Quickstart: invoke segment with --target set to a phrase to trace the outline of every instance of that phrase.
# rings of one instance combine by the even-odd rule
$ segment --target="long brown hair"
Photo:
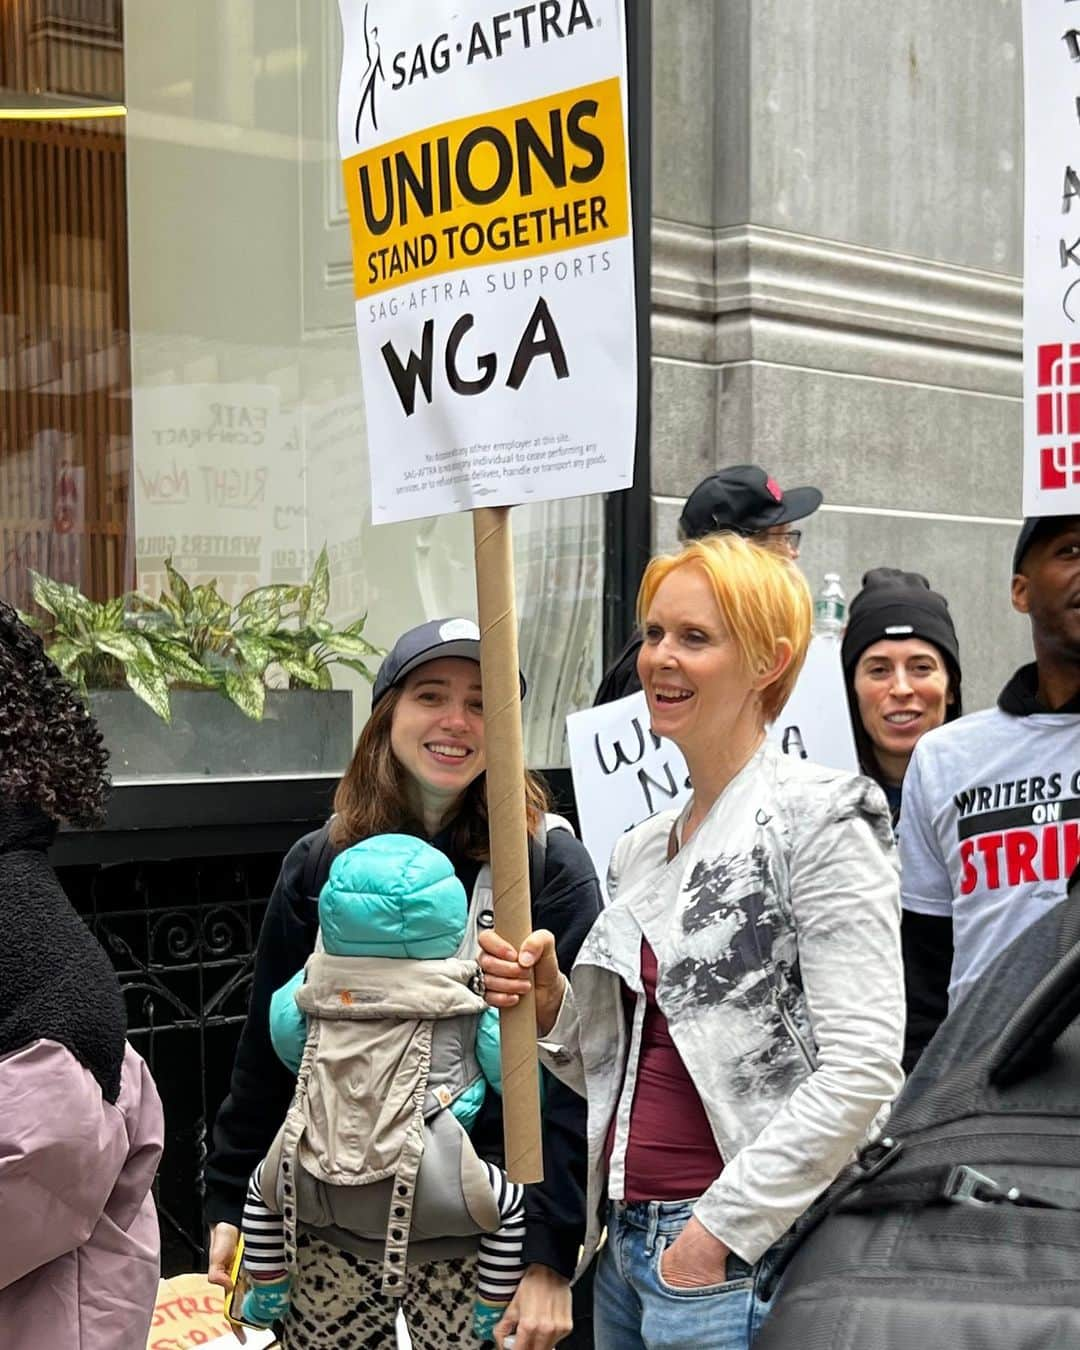
[[[402,695],[402,687],[393,687],[381,698],[361,731],[350,763],[336,789],[333,806],[335,815],[331,825],[331,841],[342,848],[377,834],[391,832],[424,833],[408,801],[406,773],[392,751],[391,732],[394,711]],[[481,773],[467,788],[451,826],[450,849],[457,855],[487,863],[490,857],[485,774]],[[537,833],[550,800],[545,786],[539,778],[526,770],[524,784],[529,835]]]

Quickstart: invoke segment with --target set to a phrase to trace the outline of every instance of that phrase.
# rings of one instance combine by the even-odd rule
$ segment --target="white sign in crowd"
[[[372,520],[377,523],[617,490],[631,486],[637,397],[633,258],[626,130],[625,38],[622,0],[574,0],[509,7],[498,0],[339,0],[345,37],[339,105],[339,140],[352,235],[356,310],[372,476]]]
[[[621,834],[656,812],[685,804],[690,792],[685,761],[676,745],[651,733],[645,694],[640,692],[617,701],[570,715],[567,720],[568,743],[582,838],[600,878],[605,878],[613,847]],[[840,659],[839,644],[831,638],[816,637],[812,642],[795,690],[767,735],[785,751],[837,769],[859,771]]]
[[[1080,12],[1075,0],[1023,0],[1025,88],[1024,425],[1023,512],[1027,516],[1080,512]]]

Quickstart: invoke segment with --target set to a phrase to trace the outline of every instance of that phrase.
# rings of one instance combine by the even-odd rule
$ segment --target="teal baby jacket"
[[[443,959],[456,956],[464,938],[470,902],[447,856],[415,836],[388,834],[371,837],[343,851],[334,860],[319,899],[319,918],[323,949],[335,956],[385,957],[389,959]],[[296,1004],[295,995],[305,978],[303,969],[271,996],[270,1033],[275,1052],[294,1074],[298,1072],[307,1036],[307,1019]],[[480,1017],[475,1050],[485,1080],[501,1093],[498,1012],[490,1008]],[[450,1109],[466,1130],[474,1123],[485,1096],[485,1081],[477,1080],[454,1101]]]

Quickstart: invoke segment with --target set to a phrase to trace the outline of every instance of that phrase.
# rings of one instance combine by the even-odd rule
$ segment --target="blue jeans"
[[[674,1202],[612,1202],[609,1207],[606,1244],[601,1251],[596,1276],[594,1310],[595,1350],[747,1350],[769,1307],[754,1295],[757,1271],[732,1253],[727,1262],[727,1278],[724,1283],[686,1290],[666,1285],[659,1272],[660,1259],[690,1219],[693,1201]]]

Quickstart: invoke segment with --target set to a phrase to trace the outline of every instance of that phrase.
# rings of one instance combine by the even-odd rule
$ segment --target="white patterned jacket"
[[[636,1066],[644,1005],[640,973],[641,940],[646,937],[658,958],[657,1000],[708,1117],[725,1169],[694,1205],[698,1220],[746,1262],[755,1262],[834,1179],[899,1090],[905,1013],[900,943],[898,866],[887,804],[879,787],[867,779],[788,757],[766,743],[731,782],[686,845],[668,862],[667,845],[677,812],[660,813],[626,834],[616,846],[608,879],[612,903],[597,920],[579,953],[557,1021],[540,1045],[542,1062],[588,1100],[589,1204],[583,1267],[598,1243],[605,1195],[604,1150],[612,1118],[617,1115],[613,1168],[620,1171],[634,1085],[626,1066]],[[623,1011],[621,983],[638,993],[636,1013],[629,1027]],[[610,1193],[621,1195],[622,1176],[612,1174]]]

